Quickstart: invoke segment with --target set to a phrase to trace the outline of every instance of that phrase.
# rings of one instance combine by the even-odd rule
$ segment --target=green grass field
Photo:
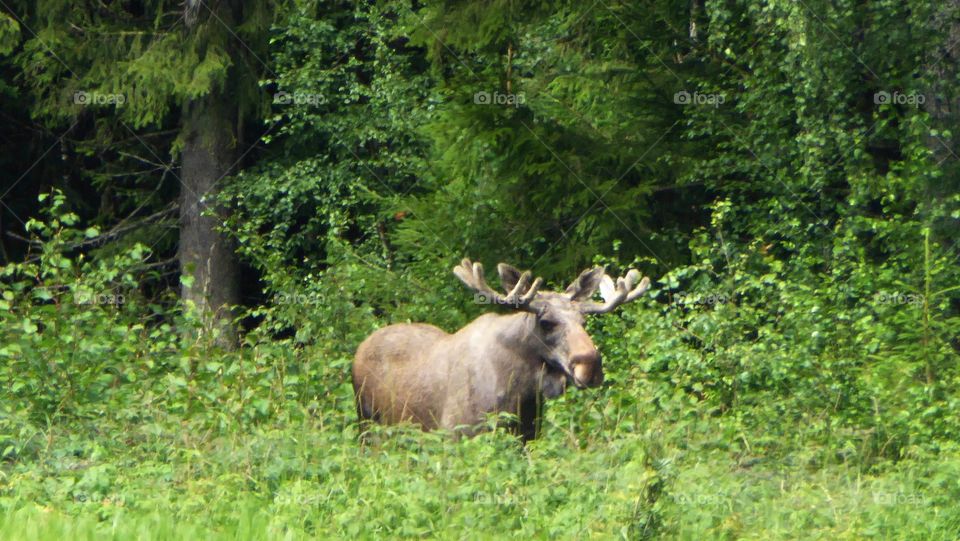
[[[0,477],[0,538],[9,540],[408,538],[475,539],[523,538],[608,539],[956,539],[960,530],[960,456],[943,451],[935,462],[916,457],[865,466],[855,452],[843,456],[805,441],[801,425],[788,441],[766,441],[736,432],[729,420],[701,415],[693,408],[666,417],[640,402],[627,406],[603,402],[588,392],[574,393],[553,404],[541,438],[524,448],[502,430],[459,441],[402,427],[377,429],[360,445],[349,405],[349,389],[344,387],[330,404],[340,404],[334,414],[246,426],[225,422],[220,428],[144,410],[137,421],[114,426],[89,420],[84,430],[51,427],[31,433],[18,459],[5,462]],[[580,428],[569,412],[578,410],[588,429]]]

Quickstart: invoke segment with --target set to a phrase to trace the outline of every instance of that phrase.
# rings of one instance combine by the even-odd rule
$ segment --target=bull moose
[[[607,313],[622,304],[632,301],[647,291],[651,282],[634,269],[615,281],[600,266],[584,270],[563,293],[540,291],[542,281],[503,262],[497,266],[505,295],[486,285],[482,264],[465,259],[452,271],[466,286],[474,290],[478,301],[511,307],[518,312],[508,315],[484,314],[451,335],[432,325],[419,323],[390,325],[374,332],[357,348],[352,373],[359,420],[391,424],[412,420],[424,429],[455,429],[464,434],[473,434],[491,412],[515,414],[515,429],[526,442],[536,436],[544,398],[553,398],[563,393],[570,382],[579,388],[599,386],[603,380],[601,356],[584,328],[585,315]],[[589,300],[599,287],[604,303]]]

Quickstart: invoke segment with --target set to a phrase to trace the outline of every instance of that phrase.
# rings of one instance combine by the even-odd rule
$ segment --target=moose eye
[[[556,328],[557,324],[556,322],[551,320],[541,319],[539,322],[539,326],[542,331],[548,333],[552,331]]]

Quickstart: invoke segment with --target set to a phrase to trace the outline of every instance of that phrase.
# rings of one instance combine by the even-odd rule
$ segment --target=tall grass
[[[960,528],[960,456],[950,455],[928,463],[918,457],[866,473],[855,461],[824,463],[810,447],[799,447],[776,458],[750,455],[729,444],[730,427],[722,420],[688,410],[683,421],[665,418],[641,400],[630,405],[598,404],[590,393],[577,393],[552,406],[542,437],[525,448],[508,433],[492,432],[458,442],[442,433],[425,434],[409,427],[377,428],[362,441],[358,438],[347,401],[321,423],[307,413],[259,425],[229,425],[217,430],[160,411],[143,413],[152,423],[89,424],[86,431],[52,426],[41,429],[34,453],[4,464],[0,494],[0,539],[237,539],[384,538],[497,539],[501,538],[704,539],[956,539]],[[576,409],[603,408],[608,428],[599,432],[565,422]],[[610,426],[611,420],[623,420],[624,427]]]

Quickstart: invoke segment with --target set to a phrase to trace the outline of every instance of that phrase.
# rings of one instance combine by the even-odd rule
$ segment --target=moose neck
[[[537,360],[541,346],[535,332],[536,320],[534,314],[522,312],[512,314],[500,316],[497,320],[501,327],[498,334],[500,344],[518,356],[526,359]]]

